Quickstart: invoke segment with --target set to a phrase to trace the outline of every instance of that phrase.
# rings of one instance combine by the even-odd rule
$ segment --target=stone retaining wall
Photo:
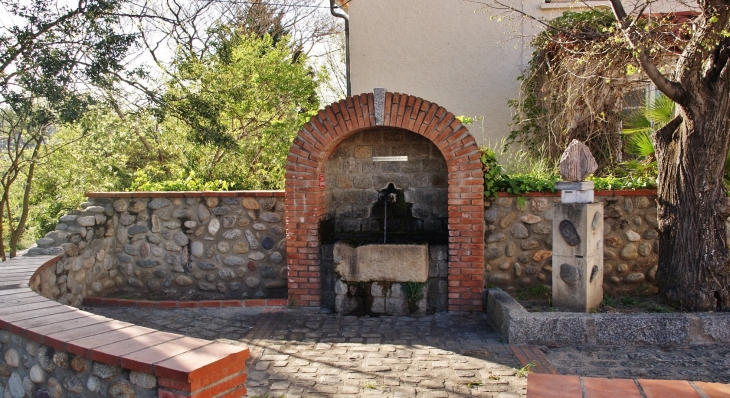
[[[0,331],[0,349],[4,354],[0,362],[0,391],[4,390],[4,396],[17,398],[28,397],[48,397],[93,396],[150,398],[158,396],[157,379],[154,375],[126,370],[117,366],[113,366],[57,350],[53,348],[5,331]]]
[[[560,200],[559,193],[553,194],[530,194],[520,198],[504,195],[485,202],[485,287],[496,286],[508,292],[531,287],[539,283],[551,285],[552,257],[552,229],[553,205]],[[658,260],[658,243],[656,197],[655,191],[645,190],[630,191],[596,191],[596,201],[604,204],[604,292],[611,294],[629,293],[638,290],[645,290],[646,286],[654,283]]]
[[[127,296],[148,297],[159,299],[204,299],[285,298],[287,283],[283,191],[247,191],[240,192],[92,193],[80,209],[61,218],[57,228],[38,241],[38,247],[30,250],[31,254],[66,254],[54,269],[43,272],[42,294],[63,304],[80,305],[85,295],[123,294]]]
[[[43,398],[112,396],[121,398],[146,397],[180,398],[184,397],[197,398],[220,396],[245,396],[245,361],[249,355],[249,350],[241,347],[168,333],[100,316],[52,301],[38,294],[40,290],[49,291],[57,286],[44,275],[55,274],[56,266],[69,256],[63,253],[58,256],[38,256],[28,255],[0,263],[0,377],[0,392],[3,396],[16,398],[27,397]]]

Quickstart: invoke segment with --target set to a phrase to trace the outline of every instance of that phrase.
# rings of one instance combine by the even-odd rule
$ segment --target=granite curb
[[[490,323],[500,334],[505,342],[511,344],[558,345],[571,344],[624,345],[662,345],[683,346],[697,344],[730,343],[730,313],[626,314],[558,313],[532,313],[527,311],[507,293],[497,287],[486,290],[487,316]]]

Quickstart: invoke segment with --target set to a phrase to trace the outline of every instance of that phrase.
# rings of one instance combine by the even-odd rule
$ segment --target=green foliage
[[[424,291],[430,282],[401,282],[401,288],[406,299],[409,305],[413,305],[424,297]]]
[[[480,159],[482,163],[482,167],[484,174],[484,181],[485,187],[484,191],[485,197],[496,197],[498,192],[500,191],[500,183],[503,179],[504,174],[501,167],[498,163],[495,152],[491,149],[487,147],[480,147]]]
[[[642,132],[652,133],[659,129],[671,121],[674,115],[676,104],[665,95],[660,93],[654,100],[647,103],[643,103],[640,108],[629,115],[624,121],[624,127],[622,131],[623,134],[632,134]]]
[[[637,132],[627,137],[625,141],[625,148],[626,153],[645,158],[654,156],[654,147],[649,133],[645,131]]]
[[[650,136],[656,131],[664,126],[672,120],[675,110],[675,103],[663,94],[659,94],[654,100],[647,103],[642,103],[641,108],[630,114],[624,121],[624,128],[621,132],[626,136],[625,151],[629,154],[651,161],[654,156],[654,148]]]
[[[632,297],[622,297],[621,300],[621,305],[629,307],[638,304],[638,300]]]
[[[518,288],[515,292],[516,296],[518,300],[533,299],[551,299],[552,295],[552,291],[550,287],[542,283],[538,283],[533,286],[526,289]]]
[[[594,8],[590,10],[579,12],[566,11],[560,16],[554,19],[549,22],[549,27],[537,35],[531,44],[536,48],[543,49],[560,46],[560,44],[555,42],[555,36],[568,36],[576,39],[581,38],[593,40],[597,38],[607,39],[613,31],[616,21],[615,17],[610,9]]]
[[[29,229],[29,239],[36,239],[55,227],[58,217],[77,207],[85,199],[84,192],[97,191],[123,191],[132,181],[133,170],[153,161],[138,137],[154,127],[145,114],[131,116],[124,122],[118,116],[103,109],[86,111],[79,122],[61,125],[57,130],[45,143],[48,154],[39,165],[35,174],[34,186],[30,200]]]
[[[505,176],[500,186],[504,188],[504,191],[513,195],[519,195],[534,192],[555,192],[555,182],[557,182],[559,178],[557,175],[553,175],[546,179],[544,178],[525,174],[523,175],[511,175]]]
[[[532,360],[534,361],[532,361],[521,368],[516,370],[516,375],[517,377],[526,378],[530,372],[531,372],[533,367],[537,366],[537,361]]]
[[[595,177],[589,177],[588,180],[594,182],[594,188],[597,190],[624,190],[647,189],[655,189],[657,185],[657,181],[655,176],[633,176],[627,175],[622,177],[613,176]]]
[[[604,293],[604,299],[602,304],[612,307],[615,307],[616,304],[614,298],[607,293]]]
[[[293,56],[286,40],[282,39],[276,42],[267,34],[259,36],[232,28],[220,27],[213,45],[214,51],[209,54],[179,54],[175,62],[176,78],[171,80],[160,111],[166,119],[166,124],[181,133],[192,146],[187,146],[184,153],[187,164],[182,168],[195,171],[209,181],[222,180],[233,182],[241,189],[279,189],[283,187],[286,158],[290,144],[299,129],[318,107],[315,90],[318,82],[305,64],[305,56]]]
[[[135,177],[131,185],[128,189],[130,191],[226,191],[234,189],[235,183],[231,183],[223,180],[206,181],[197,177],[194,171],[186,173],[181,171],[176,179],[155,182],[151,181],[145,170],[138,170],[133,177]]]
[[[528,71],[520,78],[520,98],[508,101],[508,105],[515,109],[509,143],[518,142],[535,156],[542,155],[555,161],[573,138],[578,138],[589,146],[603,165],[612,157],[610,148],[606,148],[607,141],[601,137],[614,132],[615,115],[610,111],[615,105],[615,92],[607,96],[602,87],[609,85],[609,81],[598,76],[610,77],[613,73],[603,73],[607,67],[601,60],[607,58],[610,53],[621,47],[621,33],[614,31],[615,18],[610,10],[596,8],[583,12],[567,11],[549,22],[547,28],[536,36],[531,43],[534,49]],[[619,57],[614,68],[620,68],[624,60],[632,57]],[[580,136],[581,131],[593,131],[592,137]],[[607,97],[613,100],[608,108],[603,102]],[[585,106],[591,107],[590,117],[586,118]]]
[[[496,197],[499,192],[506,192],[510,194],[519,196],[532,192],[555,192],[555,183],[560,180],[555,168],[547,168],[543,163],[531,161],[528,157],[517,155],[512,158],[522,162],[521,166],[515,163],[511,164],[511,168],[523,171],[523,173],[508,174],[500,164],[493,149],[484,146],[480,150],[484,174],[485,198]],[[656,188],[656,163],[650,164],[644,164],[634,161],[622,164],[620,168],[615,169],[616,175],[600,176],[589,176],[588,180],[593,181],[596,190],[615,190],[652,189]]]
[[[463,115],[458,115],[460,116],[456,116],[456,119],[460,121],[462,124],[467,125],[471,124],[474,122],[474,118],[465,116]]]
[[[520,96],[508,104],[515,109],[509,143],[518,143],[536,156],[546,156],[552,160],[558,159],[570,141],[577,139],[589,146],[599,165],[599,174],[608,174],[622,156],[621,140],[616,134],[624,118],[619,104],[627,93],[644,86],[646,81],[634,53],[618,26],[611,10],[595,8],[584,12],[567,12],[548,22],[548,27],[530,42],[534,50],[528,69],[520,79]],[[686,43],[691,26],[675,22],[671,16],[655,18],[638,18],[634,23],[642,30],[649,32],[643,43],[660,67],[664,63],[671,64]],[[641,143],[637,135],[628,141],[636,140],[636,145],[630,144],[630,149]]]
[[[4,150],[0,156],[0,210],[0,233],[8,242],[11,258],[30,224],[42,231],[52,228],[54,222],[50,220],[62,206],[50,202],[36,203],[39,196],[52,197],[46,193],[38,194],[35,185],[37,176],[54,149],[48,146],[54,139],[55,132],[65,124],[77,122],[104,100],[94,92],[111,90],[125,68],[124,59],[136,40],[136,36],[124,33],[119,15],[124,2],[116,0],[96,0],[62,3],[45,0],[9,0],[2,3],[9,24],[0,29],[0,127]],[[135,79],[138,70],[127,70],[124,74],[129,83]],[[6,259],[4,245],[0,250],[0,258]],[[37,212],[43,208],[47,213],[43,216]]]
[[[529,288],[528,291],[529,295],[533,297],[547,297],[551,295],[552,291],[550,287],[544,284],[540,283],[537,284]]]
[[[555,191],[554,185],[558,177],[554,174],[546,176],[531,174],[513,174],[509,175],[503,172],[503,168],[499,164],[494,150],[487,147],[480,147],[481,157],[484,173],[485,197],[496,197],[498,192],[506,192],[515,195],[519,195],[531,192]]]

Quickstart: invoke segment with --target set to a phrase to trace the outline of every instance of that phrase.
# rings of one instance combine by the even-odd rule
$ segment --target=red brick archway
[[[321,298],[319,226],[326,216],[325,181],[320,182],[320,176],[324,176],[327,160],[342,141],[357,131],[367,128],[383,126],[402,128],[426,137],[438,147],[446,160],[448,169],[448,202],[449,256],[448,294],[450,311],[481,311],[483,302],[484,253],[483,178],[478,147],[473,137],[454,115],[436,104],[407,94],[386,93],[378,98],[371,93],[352,96],[324,108],[300,130],[291,147],[286,166],[286,219],[288,278],[288,294],[297,306],[319,306]]]

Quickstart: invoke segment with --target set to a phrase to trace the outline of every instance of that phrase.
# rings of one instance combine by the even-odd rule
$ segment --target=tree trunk
[[[729,92],[714,98],[706,98],[702,101],[695,101],[687,108],[682,107],[680,116],[653,136],[658,160],[658,187],[659,259],[657,279],[660,294],[667,303],[684,310],[705,311],[730,309],[730,295],[728,291],[728,273],[730,262],[730,252],[727,246],[725,220],[730,214],[727,195],[723,182],[723,171],[728,148],[728,124],[727,113]]]
[[[730,206],[723,182],[723,173],[730,142],[730,39],[726,34],[730,21],[730,0],[698,0],[697,5],[702,13],[693,21],[694,33],[678,59],[673,80],[665,77],[653,62],[649,51],[642,41],[642,33],[635,23],[636,18],[627,15],[620,0],[610,0],[613,11],[642,68],[658,89],[678,104],[679,114],[674,120],[652,135],[658,166],[657,194],[659,241],[659,261],[657,273],[657,283],[660,294],[668,303],[684,310],[702,311],[730,309],[730,295],[728,291],[728,274],[730,270],[730,254],[726,239],[725,221],[730,214]],[[642,13],[648,3],[637,12]]]
[[[30,197],[34,175],[35,167],[37,163],[43,141],[42,135],[37,141],[31,157],[28,171],[26,175],[25,185],[21,207],[21,214],[18,222],[14,230],[11,230],[10,241],[10,257],[13,258],[17,256],[17,248],[25,232],[25,226],[28,218]]]

